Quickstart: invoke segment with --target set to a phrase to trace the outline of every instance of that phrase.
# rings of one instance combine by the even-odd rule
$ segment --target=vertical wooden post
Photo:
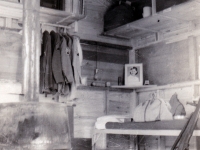
[[[158,150],[165,150],[166,149],[165,146],[165,137],[163,136],[159,136],[158,139]]]
[[[12,26],[12,18],[5,18],[5,27],[7,28],[11,28]]]
[[[199,85],[193,85],[193,92],[194,90],[193,97],[194,99],[198,98],[200,95],[200,89]],[[200,142],[200,137],[198,136],[195,137],[196,143],[195,141],[196,144],[196,148],[197,150],[200,149],[200,144],[199,140]]]
[[[23,86],[24,100],[27,101],[38,101],[39,99],[39,71],[40,41],[40,25],[39,18],[40,0],[24,0],[23,3],[23,49],[24,69],[24,73],[23,71],[24,79]]]
[[[156,0],[152,0],[152,15],[156,14]]]
[[[196,56],[197,59],[196,63],[197,69],[198,79],[200,79],[200,37],[196,37],[196,46],[197,50],[196,48],[197,52],[197,58]]]
[[[74,106],[73,105],[71,106],[67,106],[68,116],[69,126],[69,130],[71,139],[75,138],[74,137]]]
[[[105,101],[104,108],[105,106],[104,110],[104,114],[107,115],[108,115],[109,109],[108,110],[109,105],[109,101],[108,97],[109,93],[109,87],[107,87],[105,91]]]
[[[197,72],[198,69],[196,64],[197,60],[197,53],[196,42],[196,38],[194,36],[190,36],[188,39],[188,44],[189,54],[188,58],[189,57],[190,76],[190,80],[193,80],[198,79],[198,72],[197,74],[198,70]]]
[[[138,136],[136,135],[130,135],[130,142],[129,149],[132,150],[139,150],[138,143]]]
[[[73,4],[72,0],[65,0],[65,11],[68,12],[72,13],[73,9]]]
[[[98,137],[98,141],[96,141],[96,144],[94,150],[101,150],[99,149],[104,150],[107,148],[107,134],[105,133],[98,133],[97,136],[100,136]]]
[[[134,48],[133,50],[130,50],[129,53],[129,64],[134,63],[136,63],[136,55],[135,57],[136,52]]]

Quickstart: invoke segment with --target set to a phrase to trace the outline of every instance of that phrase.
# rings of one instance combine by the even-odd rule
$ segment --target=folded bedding
[[[100,129],[105,129],[106,127],[105,126],[107,122],[111,122],[124,123],[127,119],[131,120],[129,116],[121,115],[106,115],[108,116],[104,116],[97,118],[97,119],[95,123],[95,128]]]

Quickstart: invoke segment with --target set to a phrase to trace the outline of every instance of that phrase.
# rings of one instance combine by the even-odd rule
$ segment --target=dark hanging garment
[[[61,55],[60,42],[60,35],[57,33],[55,33],[54,41],[55,43],[53,52],[52,65],[53,75],[56,82],[57,83],[65,82],[64,81],[64,77],[62,71]]]
[[[72,62],[72,52],[73,40],[71,36],[67,34],[65,34],[63,35],[66,40],[67,46],[68,47],[70,51],[70,56]]]
[[[65,77],[67,82],[70,83],[72,83],[74,80],[72,68],[71,59],[71,52],[68,46],[67,47],[66,39],[64,37],[62,38],[61,51],[62,67],[63,73]]]
[[[44,31],[43,35],[43,39],[42,50],[40,60],[40,93],[50,93],[51,87],[52,89],[53,84],[52,79],[53,81],[52,70],[52,59],[51,42],[51,37],[48,31]]]
[[[53,31],[50,32],[51,39],[51,43],[52,53],[52,58],[53,56],[54,51],[56,48],[55,49],[56,46],[56,42],[55,37],[56,39],[56,33]],[[54,75],[53,77],[53,81],[52,79],[53,85],[53,89],[52,87],[53,94],[55,90],[56,92],[58,90],[58,86],[55,80]],[[52,73],[53,75],[53,71],[52,69]]]

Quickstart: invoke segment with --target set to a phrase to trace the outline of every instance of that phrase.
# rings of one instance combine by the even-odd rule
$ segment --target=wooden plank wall
[[[104,19],[103,21],[104,15],[108,7],[111,3],[111,2],[103,0],[85,0],[85,5],[86,17],[82,20],[79,21],[79,27],[78,31],[79,33],[88,35],[92,36],[101,34],[104,30]]]
[[[105,115],[105,91],[96,89],[97,90],[90,90],[86,89],[85,91],[84,89],[78,91],[78,98],[75,103],[76,103],[76,107],[74,109],[74,137],[77,138],[91,138],[92,136],[92,131],[94,127],[95,122],[97,118],[97,117]]]
[[[161,43],[147,47],[140,49],[136,50],[136,62],[141,63],[143,63],[144,69],[144,79],[150,81],[150,84],[165,85],[165,84],[181,82],[186,81],[194,80],[194,78],[191,74],[190,61],[194,60],[194,56],[189,55],[189,44],[187,39],[183,41],[170,44]]]
[[[98,117],[103,116],[107,114],[109,115],[113,114],[124,115],[128,115],[129,113],[129,109],[127,108],[131,97],[130,96],[130,91],[113,90],[108,88],[96,87],[85,87],[81,88],[81,86],[78,90],[77,94],[77,98],[75,102],[76,103],[76,107],[74,107],[74,134],[75,138],[92,138],[92,132],[94,128],[95,122]],[[125,106],[120,105],[123,103]]]
[[[20,34],[16,33],[8,32],[2,29],[0,31],[1,35],[0,33],[0,71],[1,69],[0,75],[0,79],[11,80],[17,81],[20,82],[22,81],[23,70],[22,55],[22,37]]]
[[[93,82],[101,84],[99,85],[104,87],[106,82],[110,82],[112,86],[113,85],[117,85],[118,83],[118,77],[122,77],[120,78],[123,79],[124,69],[124,65],[128,63],[128,51],[114,48],[104,47],[106,46],[88,45],[82,44],[83,54],[83,58],[84,60],[82,64],[82,75],[88,78],[88,85],[91,85],[92,81]],[[99,70],[97,80],[94,79],[95,71],[96,67]]]
[[[109,91],[107,94],[107,114],[110,115],[129,115],[130,113],[130,106],[131,94],[129,94],[133,91],[131,90],[120,90],[116,91]]]

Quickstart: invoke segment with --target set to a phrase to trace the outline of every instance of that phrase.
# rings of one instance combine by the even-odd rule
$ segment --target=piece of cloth
[[[106,115],[108,116],[104,116],[98,117],[96,122],[95,123],[95,128],[98,129],[106,129],[106,123],[109,122],[113,122],[124,123],[126,118],[130,118],[130,116],[122,115]]]
[[[53,86],[53,82],[52,65],[52,56],[51,41],[51,37],[48,31],[44,31],[43,36],[43,42],[41,50],[42,50],[40,58],[40,89],[40,93],[50,93],[51,89]]]
[[[171,110],[170,110],[173,116],[182,115],[184,115],[185,117],[186,113],[185,109],[183,105],[179,100],[176,93],[171,96],[173,97],[171,97],[169,102],[171,106]]]
[[[60,41],[60,35],[57,33],[55,33],[54,38],[55,42],[54,40],[55,43],[53,52],[52,65],[53,75],[56,82],[57,83],[61,83],[65,81],[64,78],[62,70],[61,54]]]

